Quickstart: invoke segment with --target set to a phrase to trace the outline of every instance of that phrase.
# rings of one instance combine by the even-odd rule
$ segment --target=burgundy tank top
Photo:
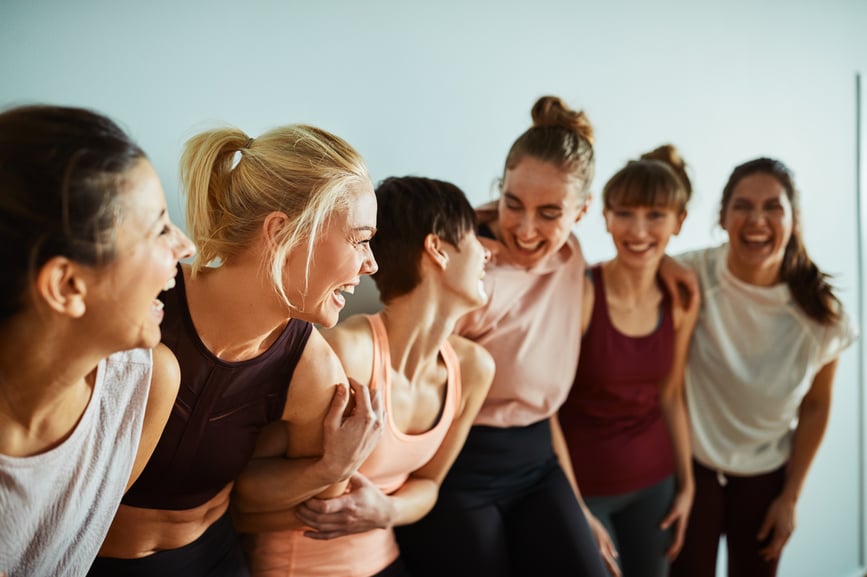
[[[671,312],[671,297],[660,282],[664,297],[660,307],[660,322],[652,333],[638,337],[627,336],[616,329],[610,321],[604,288],[601,265],[591,268],[594,290],[594,306],[589,326],[581,341],[581,353],[573,386],[559,414],[578,484],[582,493],[589,496],[614,495],[647,487],[673,474],[675,467],[671,439],[660,409],[659,398],[660,386],[672,367],[674,350],[674,330]]]
[[[310,323],[293,319],[267,351],[255,358],[238,362],[225,362],[214,356],[199,339],[188,310],[183,273],[179,267],[176,287],[160,296],[165,305],[165,314],[162,326],[162,341],[176,354],[181,370],[180,389],[168,421],[156,448],[145,469],[123,498],[122,503],[137,507],[175,510],[190,509],[207,502],[229,483],[236,479],[251,457],[261,428],[281,417],[285,403],[289,383],[312,330]]]

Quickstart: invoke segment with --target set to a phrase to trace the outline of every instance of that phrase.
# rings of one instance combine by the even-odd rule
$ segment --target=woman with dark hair
[[[323,333],[345,366],[348,376],[382,393],[387,414],[382,439],[351,481],[349,493],[330,499],[313,499],[296,508],[295,515],[272,515],[276,529],[295,528],[251,536],[250,556],[253,576],[350,575],[388,577],[406,576],[392,528],[419,520],[434,506],[441,481],[458,453],[489,388],[494,371],[493,359],[481,346],[452,333],[458,317],[484,304],[487,298],[482,281],[488,254],[475,235],[475,213],[461,190],[452,184],[432,179],[410,176],[386,179],[376,188],[379,232],[370,243],[380,266],[373,276],[384,308],[376,315],[355,315]],[[236,515],[237,524],[243,529],[244,515]],[[243,494],[239,494],[239,509],[243,509]]]
[[[776,576],[780,554],[795,528],[796,504],[809,469],[824,435],[830,410],[834,376],[840,354],[857,339],[856,331],[828,282],[828,276],[809,258],[801,237],[797,192],[790,170],[777,159],[757,158],[735,167],[723,191],[718,222],[728,234],[727,244],[686,254],[681,259],[699,274],[703,303],[691,343],[686,372],[686,392],[692,432],[693,463],[696,492],[684,545],[671,571],[674,577],[713,577],[721,534],[726,536],[729,575],[733,577]]]
[[[171,352],[160,344],[163,304],[156,297],[174,286],[178,260],[195,252],[188,238],[170,221],[160,180],[143,151],[112,120],[87,109],[29,105],[0,112],[0,414],[0,574],[84,576],[97,553],[123,495],[145,466],[167,419],[178,388],[178,366]]]

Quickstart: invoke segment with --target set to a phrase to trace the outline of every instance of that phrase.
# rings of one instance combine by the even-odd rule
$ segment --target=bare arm
[[[824,436],[830,412],[833,381],[838,361],[836,359],[824,366],[816,375],[810,389],[802,401],[799,410],[799,421],[794,434],[792,451],[786,473],[786,481],[781,493],[770,506],[757,538],[763,540],[770,536],[772,541],[760,552],[766,560],[778,558],[795,528],[796,522],[796,505],[808,472]]]
[[[693,300],[698,301],[700,298],[700,287],[697,275],[693,270],[685,266],[666,254],[662,259],[659,269],[659,274],[672,297],[674,305],[689,309],[694,305]]]
[[[287,520],[292,518],[291,509],[304,500],[327,491],[331,494],[342,492],[352,474],[375,446],[381,432],[382,412],[378,395],[372,395],[366,386],[353,382],[347,386],[347,378],[334,352],[317,331],[313,331],[290,384],[284,415],[285,431],[273,428],[264,431],[255,456],[237,481],[233,498],[235,517],[242,531],[260,531],[286,527]]]
[[[307,532],[308,536],[319,539],[329,539],[349,534],[413,523],[425,515],[434,507],[441,483],[462,448],[473,422],[486,396],[494,375],[494,360],[482,347],[453,334],[449,339],[460,359],[462,387],[462,395],[458,412],[438,450],[428,463],[411,473],[405,484],[388,496],[360,474],[352,480],[350,492],[337,498],[327,500],[313,499],[299,508],[298,515],[316,531]]]
[[[141,438],[133,467],[126,489],[128,490],[137,479],[143,470],[156,447],[169,417],[177,395],[180,381],[180,370],[175,356],[164,344],[160,343],[153,350],[153,366],[151,382]]]
[[[675,305],[673,309],[675,324],[675,335],[673,363],[668,376],[662,384],[660,395],[661,410],[673,444],[677,483],[677,492],[668,513],[661,523],[662,530],[676,525],[672,542],[667,551],[667,555],[670,560],[675,559],[682,546],[695,492],[691,460],[691,437],[688,416],[684,394],[684,375],[690,340],[698,314],[698,299],[690,299],[688,308],[683,309]]]

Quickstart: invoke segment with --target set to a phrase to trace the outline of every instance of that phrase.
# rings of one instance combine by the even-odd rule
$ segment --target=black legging
[[[139,559],[123,559],[100,557],[96,559],[87,575],[91,577],[219,577],[249,577],[249,572],[239,538],[233,526],[228,512],[215,522],[195,541],[181,548],[163,551]]]
[[[608,577],[595,541],[570,485],[553,452],[549,420],[525,427],[502,428],[474,426],[462,451],[443,484],[436,506],[431,513],[416,524],[395,528],[402,557],[414,577],[518,577],[531,576]]]

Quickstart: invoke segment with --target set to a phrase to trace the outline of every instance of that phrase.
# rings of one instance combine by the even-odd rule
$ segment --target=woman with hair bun
[[[187,225],[199,249],[195,262],[179,267],[177,288],[166,301],[163,341],[176,355],[181,369],[181,386],[171,417],[147,467],[126,495],[90,575],[182,577],[248,575],[246,561],[229,512],[229,496],[236,484],[251,497],[247,505],[254,511],[284,510],[326,490],[340,494],[354,471],[374,447],[381,429],[381,404],[365,385],[348,381],[338,358],[313,325],[334,326],[345,303],[343,293],[352,293],[363,275],[377,271],[369,243],[376,231],[376,199],[363,159],[347,142],[325,131],[305,124],[277,127],[254,140],[236,128],[219,128],[196,135],[186,143],[180,168],[187,199]]]
[[[809,257],[802,240],[797,191],[791,170],[777,159],[760,157],[736,166],[722,192],[719,222],[728,235],[728,243],[688,253],[679,258],[698,273],[703,302],[691,343],[686,370],[686,397],[691,422],[695,497],[684,544],[670,574],[679,577],[714,577],[721,534],[726,536],[728,574],[733,577],[774,577],[782,551],[795,528],[796,505],[810,467],[822,441],[830,411],[833,381],[839,357],[857,338],[857,332],[828,281],[828,277]]]
[[[594,167],[593,130],[585,112],[572,110],[555,96],[544,96],[532,108],[533,126],[517,138],[507,156],[498,200],[478,208],[479,233],[493,253],[484,279],[490,299],[486,306],[463,317],[457,325],[457,333],[481,344],[493,355],[497,367],[491,389],[461,452],[443,483],[435,509],[418,523],[398,528],[397,533],[403,557],[414,575],[489,576],[558,575],[606,576],[600,547],[611,572],[618,572],[606,532],[587,511],[560,464],[568,462],[568,453],[555,416],[572,383],[579,356],[582,294],[585,263],[579,243],[572,229],[588,210]]]
[[[624,577],[665,577],[681,546],[694,491],[688,422],[683,394],[684,367],[691,333],[698,313],[697,299],[690,299],[688,308],[676,306],[658,274],[670,237],[680,232],[692,188],[682,159],[673,145],[664,145],[627,163],[607,182],[603,190],[603,214],[617,251],[614,258],[587,269],[583,296],[582,349],[573,386],[558,415],[568,445],[574,477],[592,514],[606,527],[619,553],[618,563]]]

